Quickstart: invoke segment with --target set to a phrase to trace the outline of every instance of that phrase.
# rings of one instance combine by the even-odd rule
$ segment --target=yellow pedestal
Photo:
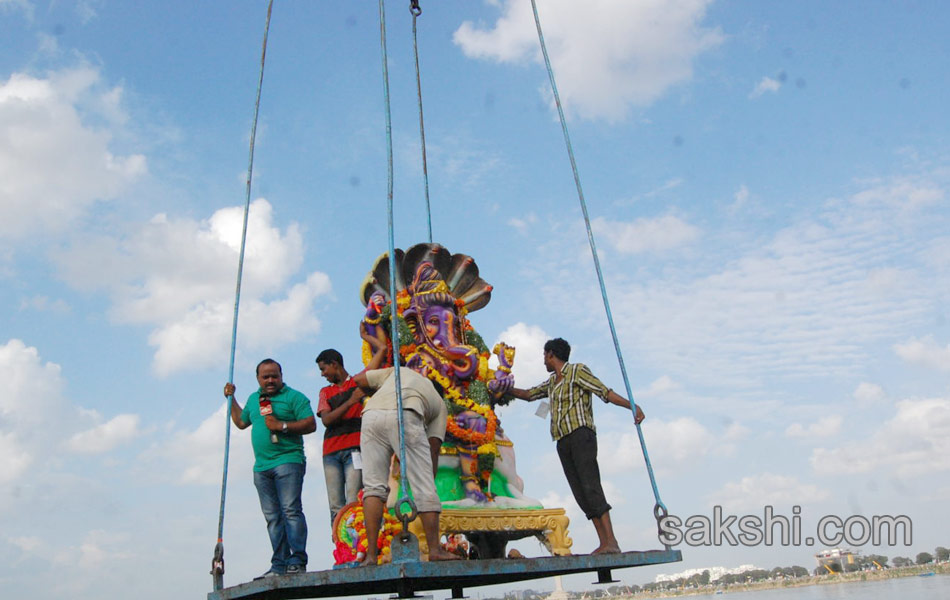
[[[515,509],[444,509],[440,516],[440,536],[452,533],[484,532],[522,532],[535,535],[545,546],[552,555],[567,556],[571,554],[572,541],[568,535],[569,520],[563,508],[529,510]],[[427,559],[428,546],[420,519],[416,519],[409,524],[409,530],[419,539],[420,551],[423,560]]]

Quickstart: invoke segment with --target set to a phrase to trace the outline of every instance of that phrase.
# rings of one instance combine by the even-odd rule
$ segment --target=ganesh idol
[[[467,315],[489,304],[492,288],[479,276],[477,266],[470,256],[450,253],[439,244],[417,244],[406,251],[396,250],[395,303],[389,298],[390,274],[388,253],[381,255],[361,287],[361,298],[366,308],[363,324],[372,336],[378,326],[388,328],[395,307],[402,363],[433,381],[442,392],[449,416],[445,441],[440,454],[437,488],[444,506],[495,505],[528,507],[541,504],[523,495],[523,483],[516,473],[513,447],[499,425],[494,407],[511,399],[507,394],[515,384],[511,370],[516,349],[502,343],[496,344],[491,353],[469,320]],[[369,347],[364,344],[364,359],[368,359]]]

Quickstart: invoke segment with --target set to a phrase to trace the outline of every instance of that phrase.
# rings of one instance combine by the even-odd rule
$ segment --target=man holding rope
[[[309,400],[306,396],[284,384],[280,365],[272,359],[264,359],[257,367],[256,374],[260,389],[250,395],[243,410],[234,398],[235,387],[231,382],[224,385],[224,395],[230,399],[230,415],[235,426],[241,430],[252,427],[252,446],[255,454],[254,479],[273,550],[270,569],[257,579],[305,572],[308,560],[306,550],[307,526],[301,503],[301,496],[306,464],[302,436],[316,430],[315,417]]]
[[[593,522],[600,544],[591,554],[620,553],[620,547],[613,531],[609,513],[611,506],[607,503],[602,487],[597,457],[597,445],[592,406],[592,394],[596,394],[605,401],[631,410],[631,404],[595,377],[586,365],[579,363],[569,363],[570,345],[564,339],[556,338],[545,342],[543,360],[547,371],[552,373],[548,380],[527,390],[515,388],[510,391],[516,398],[531,401],[546,397],[551,400],[551,436],[557,443],[557,451],[565,474],[575,499],[587,518]],[[638,405],[634,422],[639,423],[645,418]]]

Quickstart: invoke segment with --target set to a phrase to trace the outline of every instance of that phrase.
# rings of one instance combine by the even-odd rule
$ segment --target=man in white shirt
[[[443,400],[431,382],[427,378],[408,368],[402,366],[399,373],[402,392],[407,479],[412,491],[428,544],[428,557],[430,561],[458,559],[456,555],[448,553],[441,548],[439,530],[440,501],[434,485],[439,450],[445,434],[447,411]],[[388,482],[391,459],[399,450],[399,435],[397,401],[394,368],[364,371],[353,378],[356,383],[367,395],[373,394],[365,404],[362,417],[361,440],[364,493],[363,501],[364,521],[367,538],[367,553],[362,566],[376,565],[378,561],[377,543],[381,520],[389,490]]]

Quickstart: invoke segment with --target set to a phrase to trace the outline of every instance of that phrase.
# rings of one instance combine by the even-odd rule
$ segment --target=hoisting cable
[[[228,382],[233,383],[239,308],[246,243],[254,154],[254,149],[258,119],[268,36],[272,10],[273,0],[268,5],[261,55],[260,70],[250,140],[249,157],[246,184],[246,192],[235,294],[232,328]],[[231,426],[231,406],[234,401],[233,395],[228,398],[228,406],[225,411],[225,434],[223,468],[217,538],[213,556],[211,572],[215,591],[223,589],[224,560],[223,539],[223,531],[229,455],[229,446]]]
[[[428,229],[428,240],[431,245],[433,241],[429,187],[427,168],[427,161],[422,99],[421,80],[417,39],[417,17],[421,15],[422,11],[419,5],[419,0],[410,0],[410,11],[412,15],[412,33],[416,76],[420,131],[423,175]]]
[[[562,106],[557,89],[553,70],[544,40],[537,8],[536,0],[531,0],[532,7],[540,44],[557,109],[571,165],[584,220],[609,326],[623,379],[627,396],[630,400],[632,415],[636,418],[636,405],[632,393],[611,311],[585,200]],[[640,424],[635,422],[637,432],[655,498],[654,514],[659,528],[661,520],[669,514],[660,497],[653,470]],[[661,534],[660,539],[664,539]]]
[[[393,213],[393,148],[386,34],[384,0],[379,0],[380,28],[382,56],[382,67],[388,167],[388,187],[387,191],[388,211],[389,292],[391,303],[390,326],[390,337],[392,342],[397,409],[398,429],[400,444],[399,452],[400,466],[400,496],[395,506],[396,517],[403,523],[401,538],[404,542],[409,536],[408,523],[416,517],[417,512],[415,504],[407,492],[407,470],[405,456],[405,444],[403,410],[403,400],[400,371],[400,342],[399,338],[396,289],[397,268],[395,252]],[[402,513],[403,504],[409,504],[409,513]]]

